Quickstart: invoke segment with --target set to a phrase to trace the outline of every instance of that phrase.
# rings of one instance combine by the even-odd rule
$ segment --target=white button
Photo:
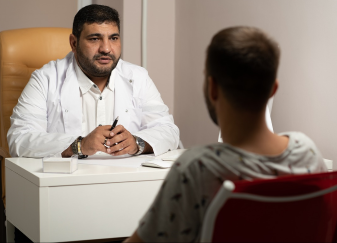
[[[126,112],[128,112],[127,108],[125,111]]]
[[[67,108],[65,111],[66,112],[68,112]]]

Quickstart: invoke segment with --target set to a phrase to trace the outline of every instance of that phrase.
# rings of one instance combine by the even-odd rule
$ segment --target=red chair
[[[337,172],[303,175],[287,176],[269,180],[241,181],[233,182],[229,181],[225,181],[214,199],[211,203],[206,213],[202,229],[201,238],[201,242],[336,242],[337,200]]]

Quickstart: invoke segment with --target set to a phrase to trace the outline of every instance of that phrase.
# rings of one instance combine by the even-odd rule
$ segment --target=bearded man
[[[40,157],[57,154],[67,158],[77,153],[81,159],[100,151],[114,156],[127,154],[134,155],[145,153],[153,153],[157,155],[177,148],[179,141],[179,130],[173,121],[173,117],[168,113],[168,107],[164,104],[159,92],[145,69],[122,60],[121,55],[120,22],[118,12],[110,7],[93,4],[80,9],[74,19],[72,33],[69,39],[72,51],[64,59],[52,61],[33,73],[21,95],[11,117],[11,127],[7,135],[11,156]],[[118,125],[110,132],[111,125],[118,116]]]

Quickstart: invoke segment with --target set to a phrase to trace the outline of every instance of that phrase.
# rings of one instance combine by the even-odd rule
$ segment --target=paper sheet
[[[78,162],[80,164],[87,164],[100,165],[120,167],[138,167],[142,166],[142,163],[146,162],[150,162],[155,159],[158,161],[175,161],[182,153],[186,151],[186,149],[179,149],[170,151],[159,156],[155,157],[154,154],[136,156],[128,155],[114,156],[101,152],[91,156],[85,159],[79,159]],[[171,167],[168,165],[174,163],[163,163],[161,164],[167,168]],[[160,167],[160,165],[157,166]]]
[[[148,155],[132,156],[130,155],[114,156],[107,154],[103,153],[99,153],[101,154],[92,155],[85,159],[79,159],[78,162],[80,164],[86,164],[103,165],[107,166],[124,167],[141,167],[141,163],[151,160],[155,158],[153,154]]]
[[[175,149],[177,150],[173,150],[165,153],[161,155],[155,157],[156,159],[160,159],[164,161],[174,161],[179,157],[186,151],[188,150],[186,149]]]
[[[158,168],[164,169],[166,168],[170,168],[173,164],[175,162],[171,161],[163,161],[159,159],[155,159],[153,160],[152,160],[142,163],[142,166]]]

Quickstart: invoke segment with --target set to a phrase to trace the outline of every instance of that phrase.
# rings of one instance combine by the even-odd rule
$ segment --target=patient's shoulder
[[[176,161],[177,162],[179,166],[179,170],[183,170],[182,171],[190,169],[191,167],[195,165],[200,167],[201,166],[206,162],[207,163],[219,162],[221,160],[219,156],[219,155],[224,153],[228,153],[228,157],[232,156],[231,155],[231,151],[227,149],[227,145],[222,143],[216,143],[214,144],[207,145],[201,146],[197,146],[190,149],[189,149],[180,156]]]
[[[316,145],[312,139],[305,134],[301,132],[293,131],[289,131],[291,132],[287,132],[279,133],[280,136],[285,136],[289,137],[290,144],[288,145],[291,147],[296,148],[305,147],[310,148],[317,149]]]

